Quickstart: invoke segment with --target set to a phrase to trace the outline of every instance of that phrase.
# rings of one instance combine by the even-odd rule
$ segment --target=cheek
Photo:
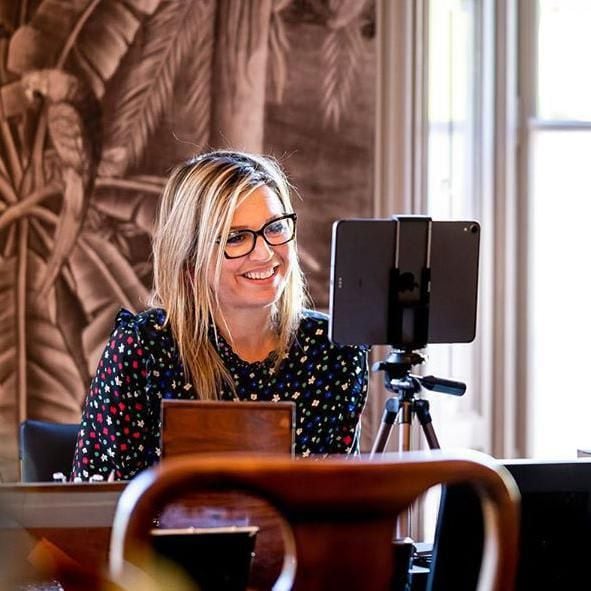
[[[238,274],[240,276],[241,263],[240,259],[235,261],[226,259],[222,264],[219,283],[220,287],[222,290],[224,286],[228,286],[230,282],[236,282]]]
[[[224,259],[221,263],[219,274],[216,271],[216,263],[212,259],[207,271],[207,279],[208,285],[214,294],[224,290],[224,286],[228,279],[233,274],[231,270],[231,261]]]

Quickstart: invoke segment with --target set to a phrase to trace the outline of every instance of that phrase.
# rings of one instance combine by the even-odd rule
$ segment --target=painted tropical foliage
[[[371,156],[373,116],[373,5],[363,0],[0,0],[0,441],[0,469],[5,480],[16,477],[16,425],[26,417],[77,423],[80,405],[117,309],[122,306],[134,311],[145,307],[151,283],[150,238],[153,217],[167,170],[179,159],[209,147],[224,146],[271,152],[280,157],[303,196],[302,214],[309,227],[301,236],[303,262],[310,275],[313,297],[322,306],[326,305],[326,271],[330,218],[367,214],[371,198]],[[335,195],[326,183],[343,166],[348,166]]]

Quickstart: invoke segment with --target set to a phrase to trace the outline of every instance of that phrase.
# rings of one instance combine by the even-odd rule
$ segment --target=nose
[[[274,252],[272,247],[264,240],[262,236],[257,235],[255,241],[255,245],[253,249],[250,254],[250,258],[253,260],[259,260],[264,261],[268,260],[273,256]]]

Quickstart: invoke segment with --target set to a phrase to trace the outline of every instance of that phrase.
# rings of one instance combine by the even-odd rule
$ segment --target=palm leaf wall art
[[[287,54],[289,50],[289,42],[286,34],[284,21],[280,13],[287,8],[292,0],[274,0],[272,8],[269,36],[269,70],[270,84],[273,90],[273,99],[280,104],[282,101],[287,79]]]
[[[28,23],[12,23],[15,30],[8,45],[0,95],[2,102],[0,168],[0,275],[2,279],[0,295],[4,305],[0,316],[2,363],[0,374],[0,436],[3,440],[12,434],[18,421],[28,416],[57,420],[76,420],[89,372],[80,349],[81,333],[71,328],[82,323],[64,320],[85,313],[78,294],[80,277],[67,261],[75,248],[83,249],[89,238],[80,239],[93,190],[100,147],[100,130],[96,124],[99,102],[109,81],[134,39],[143,19],[157,8],[158,0],[99,1],[73,2],[54,0],[43,0],[37,7]],[[15,439],[12,435],[0,453],[3,461],[15,459]],[[21,11],[15,18],[21,18],[26,11]]]
[[[144,26],[142,43],[129,53],[125,71],[125,78],[115,85],[106,102],[112,107],[105,119],[104,135],[105,147],[100,173],[105,176],[119,176],[125,173],[129,166],[137,165],[141,161],[150,137],[173,99],[175,88],[181,69],[190,66],[195,59],[199,67],[190,69],[194,74],[195,94],[192,100],[192,106],[199,105],[204,111],[198,115],[203,128],[209,119],[208,100],[210,93],[209,80],[211,69],[214,18],[212,2],[165,0]]]
[[[330,84],[320,87],[324,96],[313,97],[321,106],[328,124],[338,126],[354,86],[350,69],[357,51],[353,34],[359,2],[323,0],[239,0],[239,10],[228,0],[36,0],[17,3],[0,0],[0,22],[6,34],[0,43],[0,307],[0,438],[8,442],[0,448],[0,471],[9,462],[3,478],[14,479],[16,451],[15,425],[26,416],[61,421],[77,421],[82,398],[119,305],[135,310],[146,306],[151,278],[151,266],[147,256],[153,219],[167,166],[174,160],[159,154],[159,142],[167,135],[188,144],[184,151],[191,153],[230,139],[245,148],[253,137],[262,150],[262,128],[255,133],[241,118],[264,109],[265,75],[276,101],[281,101],[287,84],[289,45],[283,20],[284,9],[296,3],[322,13],[323,24],[337,35],[330,51],[325,47]],[[236,108],[234,80],[250,103]],[[305,247],[301,257],[311,269],[318,264]],[[176,128],[177,120],[191,125]],[[244,92],[253,87],[256,97]],[[268,66],[259,56],[269,56]]]
[[[329,32],[324,41],[322,51],[322,56],[325,66],[325,74],[322,85],[322,102],[325,124],[338,128],[342,115],[346,110],[352,94],[355,88],[355,81],[363,52],[361,31],[359,24],[359,17],[366,7],[366,2],[349,0],[330,0],[329,5],[330,13],[327,20]]]

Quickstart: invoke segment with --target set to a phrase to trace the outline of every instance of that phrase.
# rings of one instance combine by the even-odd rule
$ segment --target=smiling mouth
[[[278,265],[267,270],[259,272],[252,272],[244,273],[243,276],[251,280],[264,280],[269,278],[276,274],[278,267]]]

